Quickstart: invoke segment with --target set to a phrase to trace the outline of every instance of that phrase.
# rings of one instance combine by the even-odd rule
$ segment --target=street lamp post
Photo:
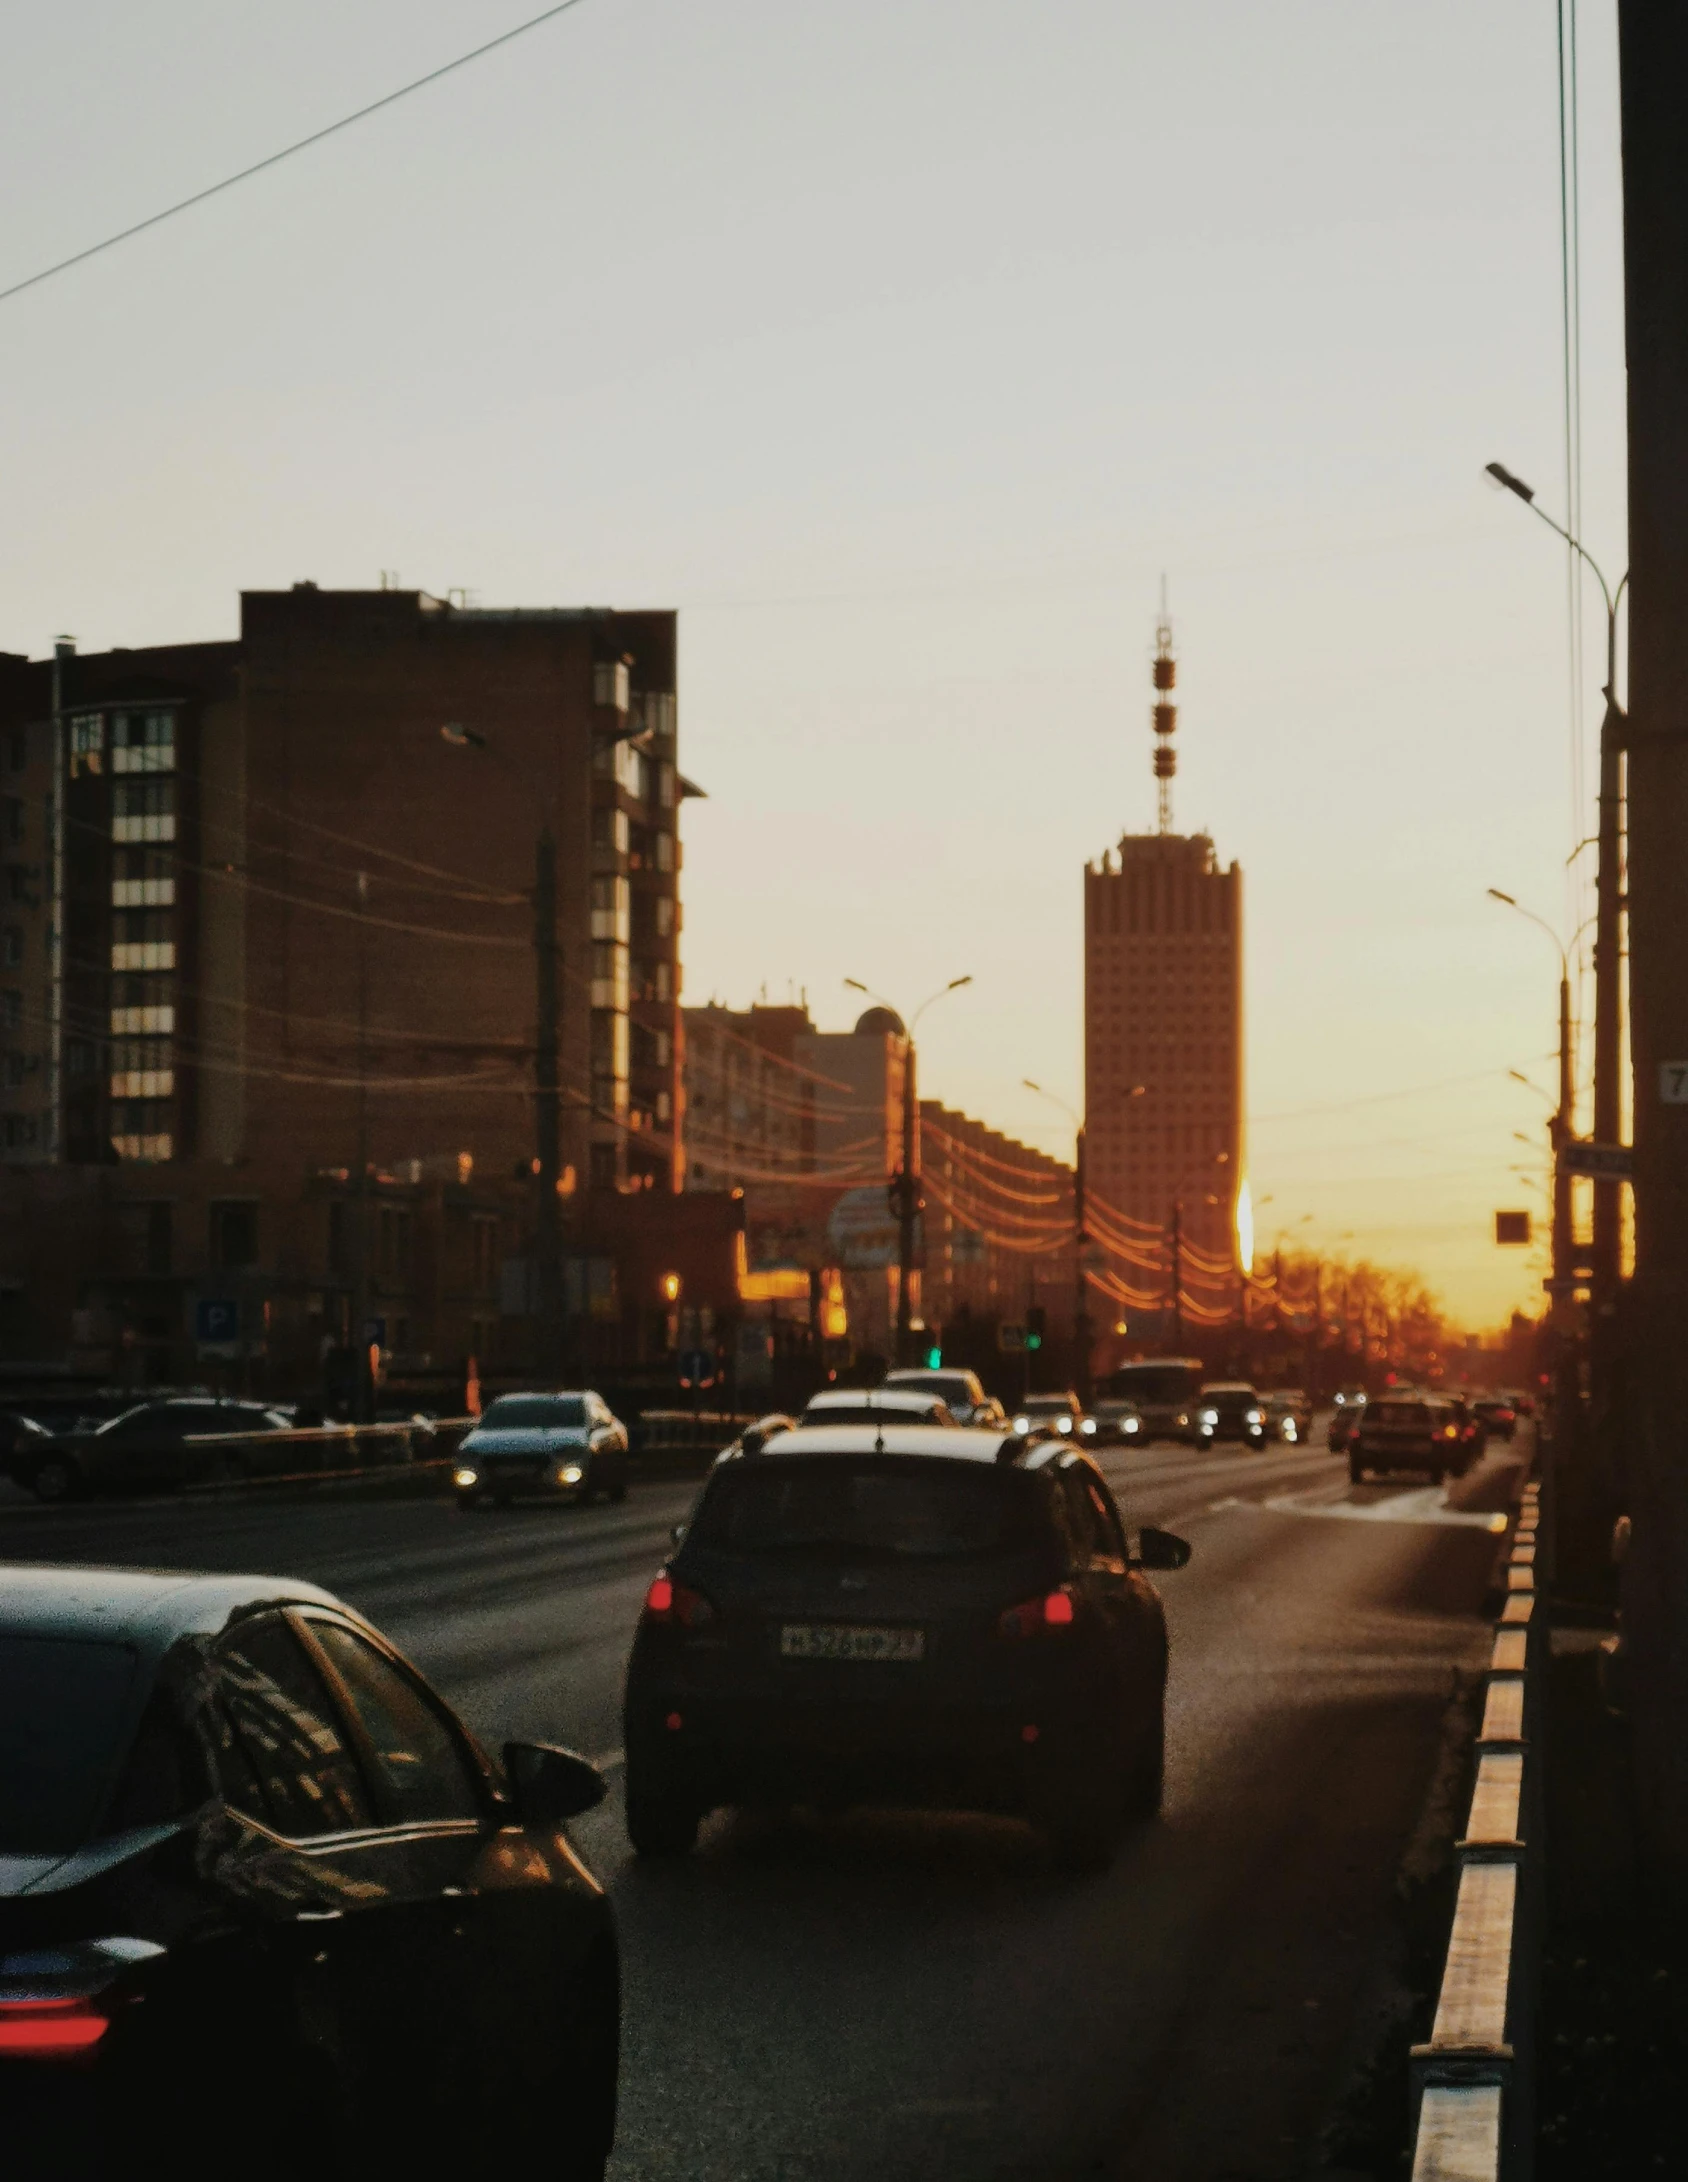
[[[1092,1390],[1092,1329],[1088,1306],[1087,1270],[1085,1262],[1088,1243],[1086,1200],[1086,1122],[1066,1101],[1031,1079],[1022,1079],[1023,1086],[1065,1111],[1074,1124],[1074,1334],[1076,1391],[1084,1408],[1089,1408]],[[1118,1103],[1145,1096],[1147,1086],[1135,1085],[1117,1094]]]
[[[1612,588],[1587,548],[1537,504],[1532,488],[1496,461],[1486,467],[1496,482],[1519,498],[1583,560],[1598,581],[1607,614],[1605,705],[1601,723],[1598,804],[1595,966],[1594,1084],[1593,1138],[1601,1144],[1617,1144],[1621,1125],[1620,1081],[1621,1019],[1623,757],[1627,719],[1617,700],[1617,622],[1628,573]],[[1609,1319],[1615,1308],[1621,1252],[1621,1182],[1599,1176],[1594,1181],[1593,1294],[1596,1320]]]
[[[912,1364],[912,1289],[918,1217],[922,1209],[918,1160],[915,1027],[929,1005],[972,982],[971,973],[952,980],[921,1003],[904,1030],[904,1066],[900,1165],[890,1180],[890,1197],[898,1222],[898,1291],[894,1361],[899,1365]],[[856,979],[846,978],[843,983],[901,1018],[891,1003]]]
[[[1565,1154],[1566,1145],[1574,1135],[1574,1053],[1568,953],[1550,924],[1498,888],[1490,887],[1487,894],[1539,927],[1549,938],[1560,960],[1558,1083],[1558,1103],[1548,1125],[1554,1156],[1551,1244],[1554,1308],[1552,1316],[1562,1324],[1561,1299],[1570,1291],[1563,1285],[1573,1277],[1574,1248],[1571,1224],[1571,1178]]]

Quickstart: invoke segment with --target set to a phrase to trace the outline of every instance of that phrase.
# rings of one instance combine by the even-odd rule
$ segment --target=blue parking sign
[[[196,1338],[202,1344],[225,1344],[239,1341],[239,1307],[236,1301],[225,1299],[200,1298],[196,1304],[195,1326]]]

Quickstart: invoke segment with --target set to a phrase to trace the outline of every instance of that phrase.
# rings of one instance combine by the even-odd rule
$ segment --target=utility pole
[[[1076,1390],[1082,1406],[1088,1411],[1092,1395],[1091,1348],[1091,1327],[1088,1306],[1086,1255],[1088,1242],[1086,1203],[1086,1131],[1081,1123],[1075,1134],[1074,1195],[1074,1333]]]
[[[1182,1349],[1184,1338],[1182,1295],[1182,1200],[1175,1200],[1172,1206],[1169,1237],[1170,1306],[1173,1330],[1173,1345],[1176,1351]]]
[[[1638,1808],[1655,1866],[1681,1900],[1688,1892],[1688,1744],[1680,1730],[1688,1709],[1688,1363],[1680,1331],[1688,1318],[1688,1114],[1677,1069],[1688,1057],[1688,611],[1688,129],[1688,12],[1656,0],[1618,0],[1623,162],[1631,599],[1628,751],[1630,806],[1629,902],[1634,1061],[1634,1172],[1637,1262],[1623,1330],[1631,1374],[1622,1442],[1624,1507],[1634,1526],[1621,1580]]]
[[[898,1224],[898,1283],[895,1349],[895,1363],[900,1366],[912,1364],[912,1288],[916,1250],[917,1222],[922,1205],[917,1167],[916,1048],[911,1035],[904,1043],[901,1162],[891,1186],[891,1197]]]
[[[63,1100],[66,906],[66,795],[69,772],[65,711],[67,662],[75,655],[75,642],[70,636],[55,638],[51,678],[52,785],[48,818],[50,878],[47,1091],[47,1160],[58,1164],[64,1152]]]
[[[374,1414],[375,1377],[370,1317],[370,1294],[368,1054],[368,962],[367,939],[368,874],[360,869],[355,876],[357,907],[356,944],[357,1009],[356,1090],[356,1154],[353,1180],[351,1246],[352,1301],[353,1405],[357,1421],[372,1421]]]
[[[557,896],[555,841],[548,827],[538,835],[535,854],[534,931],[536,986],[535,1091],[537,1316],[540,1375],[552,1376],[562,1369],[560,1331],[561,1307],[560,1147]]]

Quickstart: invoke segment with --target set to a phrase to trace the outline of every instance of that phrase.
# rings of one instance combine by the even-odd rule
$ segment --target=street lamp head
[[[868,988],[857,979],[846,977],[843,981],[846,988],[855,990],[864,994],[868,993]]]
[[[1514,897],[1495,887],[1490,887],[1486,890],[1490,897],[1508,906],[1518,907],[1518,905]]]
[[[968,973],[951,981],[945,990],[952,991],[973,983],[972,973]]]
[[[1486,473],[1501,487],[1513,493],[1527,504],[1534,503],[1534,490],[1497,460],[1486,464]]]

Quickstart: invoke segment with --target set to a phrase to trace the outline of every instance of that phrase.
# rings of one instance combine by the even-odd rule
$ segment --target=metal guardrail
[[[449,1461],[458,1439],[478,1421],[466,1415],[415,1422],[338,1423],[263,1431],[185,1435],[186,1443],[197,1448],[227,1450],[234,1461],[229,1474],[188,1484],[186,1492],[212,1492],[308,1484],[441,1466]],[[242,1474],[237,1465],[241,1449],[272,1455],[285,1446],[346,1457],[281,1471],[265,1467]]]
[[[1539,1483],[1525,1487],[1505,1572],[1505,1596],[1495,1629],[1476,1750],[1477,1767],[1465,1832],[1457,1844],[1458,1891],[1431,2035],[1410,2054],[1414,2182],[1527,2182],[1533,2167],[1535,1986],[1541,1922],[1543,1653],[1549,1636],[1534,1584],[1542,1521]]]

